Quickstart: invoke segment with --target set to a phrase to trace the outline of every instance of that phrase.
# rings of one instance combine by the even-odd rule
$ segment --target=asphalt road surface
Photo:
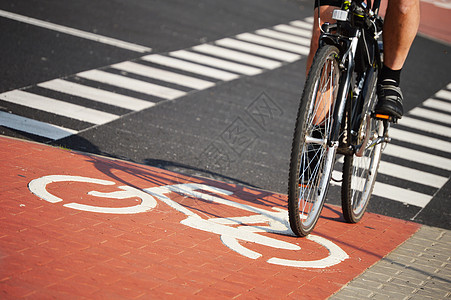
[[[310,1],[279,0],[231,1],[165,1],[28,1],[0,2],[0,69],[2,73],[0,90],[0,134],[51,144],[82,151],[110,156],[159,167],[195,176],[202,176],[278,192],[286,193],[290,147],[298,103],[305,78],[305,58],[308,47],[312,10]],[[451,161],[450,147],[451,64],[449,44],[418,35],[404,68],[401,86],[404,92],[406,116],[392,130],[393,142],[384,152],[377,184],[368,211],[450,229],[450,179]],[[333,185],[327,201],[339,204],[339,186]]]

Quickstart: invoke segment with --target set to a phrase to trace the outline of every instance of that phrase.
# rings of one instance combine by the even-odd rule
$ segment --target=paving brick
[[[354,292],[357,296],[364,297],[368,297],[372,295],[373,293],[373,291],[372,291],[367,288],[362,288],[354,286],[347,286],[347,289],[350,291]]]
[[[422,295],[416,294],[414,295],[409,295],[409,300],[420,300],[433,299],[437,299],[432,296],[426,295]]]

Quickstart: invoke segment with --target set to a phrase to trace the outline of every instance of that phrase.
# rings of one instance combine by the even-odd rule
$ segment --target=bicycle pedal
[[[378,120],[387,121],[393,123],[397,123],[399,118],[384,114],[373,113],[372,116],[373,118]]]

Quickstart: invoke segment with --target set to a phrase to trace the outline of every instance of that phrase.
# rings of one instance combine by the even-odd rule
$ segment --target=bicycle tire
[[[339,87],[340,77],[340,72],[338,59],[339,51],[337,47],[330,45],[325,45],[317,51],[306,82],[300,102],[295,128],[292,145],[288,183],[288,205],[290,226],[294,234],[298,236],[307,236],[313,229],[317,222],[325,201],[330,182],[333,167],[335,160],[336,148],[329,145],[333,119],[333,112]],[[324,108],[319,115],[324,114],[323,122],[318,122],[318,107],[322,105],[329,108],[326,113]],[[314,129],[317,133],[316,142],[312,142]],[[314,166],[309,163],[316,162]]]
[[[373,141],[383,135],[383,128],[382,121],[370,117],[370,112],[376,101],[376,77],[374,77],[374,82],[370,83],[372,88],[369,101],[364,110],[366,117],[370,119],[368,123],[364,117],[362,119],[359,131],[357,134],[357,144],[365,138],[367,126],[370,126],[369,131],[369,137],[367,146],[360,158],[354,155],[347,155],[344,157],[343,172],[343,178],[341,190],[342,209],[345,220],[350,223],[356,223],[360,221],[364,214],[369,203],[375,183],[382,152],[382,143],[375,144],[371,147]]]

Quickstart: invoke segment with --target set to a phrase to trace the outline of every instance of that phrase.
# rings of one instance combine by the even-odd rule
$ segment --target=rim
[[[353,164],[351,184],[351,204],[354,215],[358,216],[365,210],[371,190],[372,185],[375,179],[379,158],[381,151],[381,145],[379,144],[366,149],[362,157],[358,157],[354,156],[353,160]],[[376,139],[382,134],[382,125],[380,121],[372,120],[370,124],[374,128],[370,131],[371,136],[368,143],[369,144]]]
[[[339,85],[339,68],[332,52],[327,59],[315,84],[311,97],[314,97],[310,104],[307,117],[303,147],[300,152],[299,189],[299,216],[304,227],[309,227],[313,225],[316,220],[328,187],[331,168],[324,169],[333,158],[334,152],[332,148],[328,147],[330,134],[333,123],[332,116]],[[312,165],[314,161],[316,164]]]

